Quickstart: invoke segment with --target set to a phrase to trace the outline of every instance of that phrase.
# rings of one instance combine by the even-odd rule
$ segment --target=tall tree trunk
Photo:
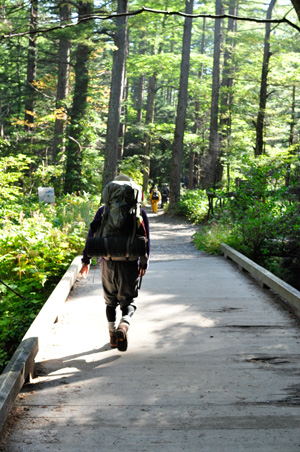
[[[22,107],[21,103],[22,95],[21,67],[22,67],[21,60],[21,54],[22,54],[20,42],[20,37],[18,37],[17,52],[17,61],[16,66],[17,84],[18,87],[17,92],[17,116],[19,119],[22,113]]]
[[[296,124],[295,108],[296,92],[296,87],[294,84],[292,92],[292,102],[291,115],[290,130],[289,145],[292,146],[294,145],[295,141],[294,129]]]
[[[0,86],[0,138],[3,138],[4,136],[4,130],[3,119],[2,102],[2,89]]]
[[[271,24],[266,22],[265,28],[264,51],[262,71],[259,108],[256,125],[256,135],[255,158],[264,153],[264,135],[265,113],[267,98],[268,71],[270,56],[271,56],[270,49],[270,42]],[[275,5],[276,0],[271,0],[267,12],[266,18],[271,19],[272,15],[272,11]]]
[[[188,185],[188,189],[193,189],[194,187],[194,175],[195,157],[195,151],[191,151],[189,155],[189,170]]]
[[[149,77],[148,84],[148,88],[147,103],[145,121],[146,128],[152,124],[154,120],[154,111],[156,91],[157,75],[156,71]],[[151,131],[148,130],[144,137],[145,142],[143,176],[143,191],[146,193],[148,189],[150,172],[150,160],[152,144],[152,140]],[[159,46],[157,54],[160,55],[163,49],[163,42]],[[166,19],[167,16],[164,16],[162,27],[162,34],[165,27]],[[151,48],[151,54],[154,55],[154,45]],[[165,5],[166,10],[168,6],[168,0]]]
[[[214,51],[213,74],[212,88],[211,111],[210,127],[209,146],[208,152],[204,156],[202,161],[201,176],[201,184],[203,188],[208,189],[215,186],[216,178],[217,164],[220,153],[220,142],[218,128],[219,101],[220,83],[220,62],[221,54],[222,32],[222,22],[219,18],[215,20],[214,45]],[[222,0],[216,0],[216,15],[221,15],[223,10],[222,5]]]
[[[126,65],[126,61],[129,51],[129,34],[127,31],[126,38],[125,60],[124,67],[124,74],[123,89],[123,93],[121,101],[121,110],[120,121],[119,132],[118,147],[118,151],[117,160],[122,160],[124,155],[125,139],[126,130],[127,116],[127,107],[128,89],[127,70]]]
[[[103,178],[103,187],[114,178],[117,172],[118,140],[118,134],[120,122],[122,95],[123,97],[123,90],[126,59],[126,48],[128,23],[127,16],[121,16],[116,18],[117,30],[114,37],[114,43],[117,48],[114,52],[113,57],[113,62],[109,108],[107,124],[107,128],[105,154],[105,160]],[[128,0],[118,0],[118,4],[117,13],[126,13],[128,10]]]
[[[294,130],[296,123],[295,106],[296,102],[296,87],[295,85],[293,86],[292,95],[291,118],[290,125],[289,144],[290,148],[290,152],[291,154],[295,154],[295,137]],[[288,162],[286,166],[286,170],[287,170],[285,178],[285,184],[288,188],[290,186],[291,172],[291,164]]]
[[[136,105],[137,115],[136,119],[137,123],[141,123],[142,121],[142,112],[144,97],[144,87],[145,79],[144,75],[140,75],[136,83],[135,96],[135,101]],[[145,31],[143,31],[142,36],[142,38],[139,44],[139,54],[144,56],[145,52],[145,45],[144,43],[146,35]]]
[[[142,121],[142,111],[144,96],[144,88],[145,78],[142,74],[138,79],[136,86],[136,106],[137,112],[136,121],[137,123],[141,123]]]
[[[190,153],[189,160],[189,175],[188,188],[190,189],[194,188],[194,184],[195,162],[199,162],[199,155],[194,150]],[[194,134],[198,135],[199,130],[200,116],[200,103],[199,98],[195,101],[195,115],[194,130]],[[206,19],[204,16],[203,21],[203,25],[201,45],[201,55],[204,55],[205,41]],[[199,75],[200,85],[202,84],[204,65],[202,61],[198,77]],[[198,170],[195,176],[196,182],[196,186],[198,186]]]
[[[32,127],[34,122],[34,112],[35,96],[36,92],[33,85],[36,79],[37,59],[37,36],[36,32],[38,24],[38,0],[31,0],[30,19],[30,26],[29,45],[28,49],[27,70],[26,90],[25,95],[25,124],[24,129],[29,131]]]
[[[300,21],[300,0],[291,0],[292,3],[298,16],[298,17]]]
[[[82,186],[81,178],[82,162],[82,133],[84,128],[83,121],[86,112],[87,102],[87,97],[89,77],[88,68],[90,49],[88,45],[83,42],[78,44],[76,56],[75,73],[75,83],[73,100],[70,123],[70,127],[68,136],[69,140],[67,148],[66,171],[65,177],[64,192],[69,193],[81,190]],[[88,2],[84,3],[80,1],[79,6],[79,20],[92,12],[92,3]]]
[[[65,37],[61,37],[59,42],[58,61],[58,78],[57,83],[56,106],[56,114],[52,152],[52,160],[53,164],[58,163],[58,152],[64,153],[65,143],[65,133],[67,118],[67,113],[65,109],[64,102],[68,94],[69,90],[70,60],[70,41]],[[71,11],[70,6],[66,3],[60,5],[60,19],[62,25],[69,22],[71,18]]]
[[[148,91],[146,112],[145,121],[145,126],[149,126],[153,123],[154,117],[154,107],[156,88],[156,83],[157,77],[155,73],[149,78],[148,85]],[[151,140],[151,133],[148,132],[145,138],[144,164],[143,175],[143,191],[146,193],[148,189],[149,182],[150,168]]]
[[[187,103],[188,85],[190,58],[190,53],[192,29],[192,18],[187,17],[185,18],[182,50],[182,54],[179,91],[178,98],[177,113],[172,154],[171,174],[170,183],[170,205],[177,203],[180,199],[180,190],[182,171],[182,153]],[[193,0],[186,0],[186,6],[185,10],[186,14],[193,14]]]
[[[123,90],[123,97],[122,99],[123,105],[121,108],[121,114],[122,118],[120,117],[119,133],[118,146],[118,151],[117,160],[122,160],[124,155],[125,137],[126,129],[127,107],[126,101],[127,101],[128,94],[127,75],[125,75]],[[126,69],[125,72],[126,74]]]
[[[221,184],[223,177],[224,165],[222,161],[223,156],[228,155],[231,135],[231,113],[233,98],[233,87],[234,83],[233,74],[233,70],[234,61],[233,54],[235,43],[235,39],[234,35],[237,30],[237,21],[229,17],[226,39],[226,45],[224,53],[224,61],[221,88],[220,115],[220,127],[221,151],[216,174],[216,184]],[[229,15],[233,16],[237,15],[238,4],[237,0],[230,0],[229,9]]]

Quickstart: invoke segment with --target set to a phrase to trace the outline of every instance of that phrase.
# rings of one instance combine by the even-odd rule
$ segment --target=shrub
[[[24,199],[24,204],[16,203],[7,210],[7,215],[2,221],[0,233],[0,279],[15,291],[10,290],[0,282],[0,371],[9,359],[28,328],[55,286],[75,256],[82,253],[89,224],[99,204],[99,200],[86,194],[81,197],[68,195],[60,200],[57,205],[30,203],[28,198]]]
[[[181,199],[171,211],[177,215],[186,217],[190,221],[197,223],[202,221],[207,217],[208,205],[207,196],[205,191],[198,189],[190,190],[182,189],[181,194]]]
[[[278,165],[272,164],[267,160],[254,162],[247,174],[247,179],[241,182],[239,189],[235,189],[235,197],[226,201],[226,206],[216,212],[213,222],[198,233],[195,237],[196,247],[211,253],[220,253],[220,243],[225,242],[294,286],[299,289],[300,249],[300,235],[299,202],[284,184],[284,179]]]

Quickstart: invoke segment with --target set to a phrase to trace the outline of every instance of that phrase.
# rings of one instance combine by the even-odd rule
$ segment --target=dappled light
[[[27,444],[34,452],[40,450],[41,445],[70,448],[90,444],[111,444],[126,443],[125,450],[133,450],[136,445],[142,450],[146,434],[150,451],[160,447],[164,450],[179,449],[199,450],[199,433],[207,445],[206,449],[223,452],[224,441],[235,452],[232,434],[239,443],[246,434],[251,451],[264,443],[267,434],[269,445],[282,447],[286,440],[298,445],[298,410],[299,328],[288,312],[282,309],[273,296],[223,258],[209,256],[200,252],[193,253],[191,224],[159,215],[151,224],[152,259],[137,300],[137,306],[128,335],[129,344],[126,353],[110,347],[100,275],[98,265],[92,267],[86,279],[78,279],[43,348],[37,356],[36,376],[32,382],[25,385],[16,403],[20,418],[6,444],[10,445]],[[181,241],[171,240],[178,228],[186,233]],[[170,240],[159,240],[163,223],[166,227]],[[221,432],[220,448],[215,449],[216,437]],[[282,427],[283,419],[289,426],[286,432]],[[273,433],[280,430],[280,438]]]

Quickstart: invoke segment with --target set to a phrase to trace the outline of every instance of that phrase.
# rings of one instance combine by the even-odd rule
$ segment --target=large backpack
[[[94,230],[93,237],[88,239],[87,246],[87,252],[90,257],[96,256],[100,256],[116,260],[131,260],[146,255],[146,238],[143,236],[137,236],[137,230],[142,221],[141,212],[142,192],[140,187],[132,181],[113,181],[106,185],[103,191],[103,201],[105,205],[102,217],[101,226]]]
[[[135,235],[136,229],[136,221],[141,218],[141,209],[142,195],[141,188],[135,183],[131,181],[113,181],[106,185],[103,191],[103,201],[105,205],[100,232],[100,236],[106,237],[111,236],[118,236]]]
[[[152,193],[152,200],[159,200],[159,195],[158,191],[154,189]]]

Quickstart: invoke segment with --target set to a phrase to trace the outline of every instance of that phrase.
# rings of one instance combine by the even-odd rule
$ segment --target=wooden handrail
[[[58,284],[29,328],[13,356],[0,376],[0,431],[3,426],[17,396],[26,380],[33,378],[34,372],[35,358],[39,350],[46,345],[48,335],[50,332],[53,324],[56,320],[64,303],[68,296],[71,289],[75,282],[81,266],[81,256],[77,256],[72,263]]]
[[[300,292],[296,289],[271,273],[248,258],[235,250],[226,244],[222,243],[221,246],[221,250],[226,258],[229,258],[237,264],[240,270],[245,270],[251,274],[258,282],[260,286],[271,289],[282,298],[285,304],[292,309],[296,316],[300,319]]]

